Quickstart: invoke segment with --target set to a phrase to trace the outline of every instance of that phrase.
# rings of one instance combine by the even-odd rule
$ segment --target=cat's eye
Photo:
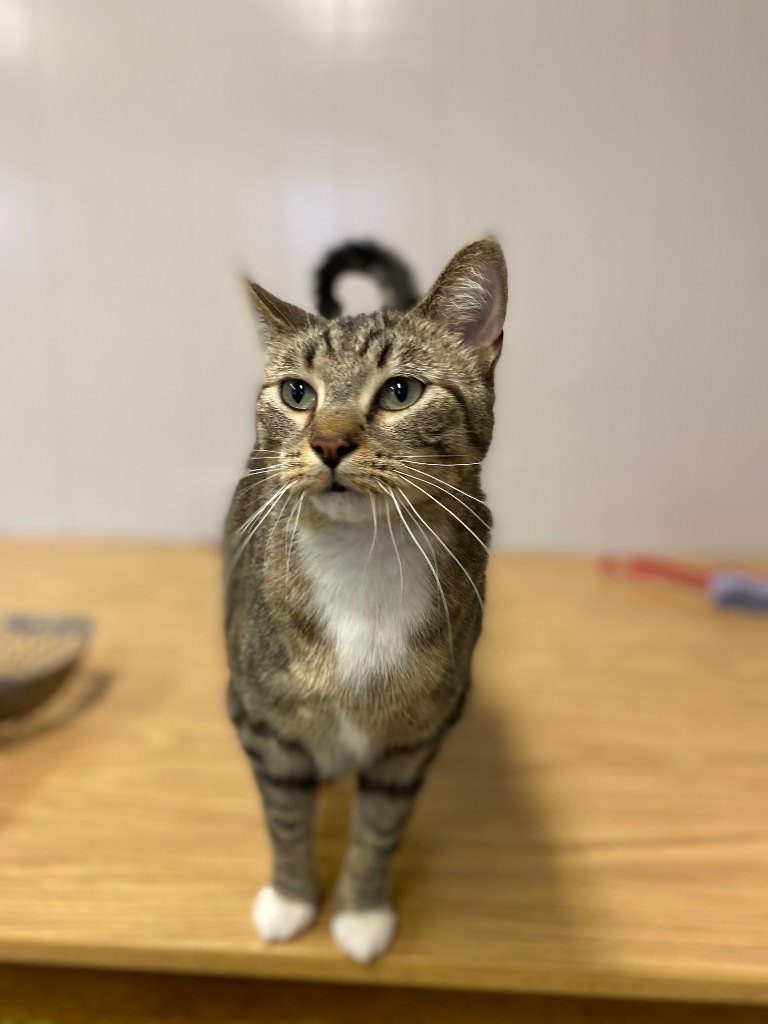
[[[295,410],[306,411],[313,409],[316,405],[317,395],[313,388],[304,381],[297,379],[289,379],[282,382],[280,389],[281,398],[286,405]]]
[[[379,391],[378,400],[378,406],[384,410],[393,411],[404,409],[414,404],[421,396],[424,390],[424,384],[416,378],[410,377],[395,377],[388,380]]]

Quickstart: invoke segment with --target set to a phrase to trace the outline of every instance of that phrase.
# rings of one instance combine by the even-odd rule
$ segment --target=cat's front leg
[[[390,862],[402,839],[427,767],[439,746],[436,739],[407,750],[396,750],[386,753],[359,775],[358,790],[354,807],[350,842],[337,888],[335,909],[331,923],[332,936],[342,951],[358,962],[369,962],[388,950],[397,929],[397,916],[391,902],[390,887]]]
[[[288,942],[311,926],[317,916],[318,900],[314,869],[311,832],[317,781],[309,776],[281,776],[266,769],[254,769],[261,796],[273,854],[272,882],[259,891],[253,904],[252,919],[254,927],[265,942]]]
[[[271,882],[259,891],[253,905],[252,918],[255,929],[265,942],[288,941],[307,929],[316,919],[318,904],[318,895],[314,864],[312,836],[313,813],[318,780],[314,762],[301,745],[282,736],[267,719],[249,717],[237,696],[230,692],[230,711],[242,746],[249,759],[260,793],[272,849],[273,863]]]

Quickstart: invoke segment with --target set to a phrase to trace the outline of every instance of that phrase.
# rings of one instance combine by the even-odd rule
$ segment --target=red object
[[[704,589],[708,584],[711,573],[662,559],[643,557],[620,558],[616,557],[607,557],[601,560],[601,567],[604,572],[617,575],[644,576],[662,578]]]

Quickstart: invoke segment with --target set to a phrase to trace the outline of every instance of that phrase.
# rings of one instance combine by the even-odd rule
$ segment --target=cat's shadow
[[[575,923],[558,860],[557,847],[536,790],[535,775],[524,761],[508,714],[502,719],[479,687],[473,687],[462,720],[451,730],[419,796],[403,845],[395,859],[393,878],[395,894],[404,922],[423,935],[448,928],[471,939],[473,930],[498,920],[506,932],[507,949],[543,940],[565,946],[574,939]],[[332,786],[322,795],[317,839],[321,882],[327,894],[334,884],[348,836],[349,787]]]

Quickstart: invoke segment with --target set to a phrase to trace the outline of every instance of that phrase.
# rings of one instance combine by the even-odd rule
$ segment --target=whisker
[[[292,555],[298,524],[305,495],[302,492],[297,504],[297,508],[292,531],[287,549],[286,562],[286,581],[288,577]]]
[[[393,531],[389,509],[389,504],[385,503],[385,509],[388,527],[394,550],[398,563],[399,567],[401,598],[404,592],[404,578],[402,562],[397,543]]]
[[[244,532],[256,518],[282,494],[291,485],[287,483],[261,505],[236,531],[238,535]]]
[[[423,478],[427,478],[442,484],[455,491],[488,508],[487,503],[452,484],[432,474],[429,474],[411,465],[410,470],[413,473],[417,473]]]
[[[266,481],[272,479],[273,476],[279,476],[284,470],[279,467],[273,469],[271,473],[266,474],[256,481],[243,489],[242,494],[247,493]],[[248,478],[242,476],[241,480]]]
[[[277,470],[287,468],[287,464],[280,463],[277,465],[273,465],[249,470],[242,475],[240,479],[244,479]]]
[[[448,488],[434,482],[432,486],[436,487],[454,499],[465,508],[488,529],[489,524],[485,519],[465,502],[454,494]],[[405,471],[401,471],[399,475],[413,482],[418,480],[419,478],[413,476],[409,473]]]
[[[232,573],[243,552],[259,529],[274,510],[274,503],[293,485],[290,483],[285,485],[263,504],[259,510],[250,517],[237,532],[238,535],[247,527],[261,514],[245,537],[240,543],[237,551],[232,554],[227,567],[227,580],[231,578]]]
[[[439,577],[438,564],[438,556],[434,548],[421,523],[414,519],[414,524],[419,530],[425,545],[433,557],[434,561],[435,572],[441,594],[443,606],[446,612],[449,636],[449,644],[453,655],[453,646],[452,629],[445,596],[445,592]],[[404,492],[398,488],[402,498],[406,498]],[[407,508],[405,512],[411,512]]]
[[[243,524],[238,531],[238,536],[248,528],[246,536],[241,543],[236,559],[239,559],[245,549],[255,536],[258,529],[263,525],[274,510],[275,505],[293,484],[287,482],[276,492],[250,517]]]
[[[436,569],[417,540],[413,532],[410,528],[404,516],[401,508],[392,491],[386,488],[392,499],[399,516],[404,526],[424,558],[433,576],[441,598],[446,617],[446,622],[451,650],[453,650],[452,631],[449,612],[445,594]]]
[[[474,537],[487,553],[490,553],[490,549],[464,521],[457,515],[453,512],[438,499],[423,488],[413,481],[410,481],[410,485],[415,487],[442,508],[458,522]]]
[[[424,462],[420,461],[420,457],[416,456],[407,457],[405,456],[400,456],[401,461],[414,463],[418,465],[448,467],[456,467],[482,465],[482,461],[464,462],[455,462],[451,463],[447,462],[440,462],[436,463],[430,462]],[[423,458],[429,458],[433,456],[426,456]]]
[[[470,583],[477,597],[481,610],[484,606],[482,598],[474,580],[459,559],[433,528],[424,519],[407,496],[401,491],[401,495],[410,507],[413,513],[434,536],[462,571]]]
[[[265,548],[268,548],[275,531],[290,500],[290,493],[286,492],[284,501],[275,506],[276,514],[274,522],[265,542]]]
[[[231,578],[231,576],[237,563],[248,545],[253,538],[260,527],[265,523],[267,519],[274,510],[274,503],[271,503],[262,514],[252,525],[248,533],[242,538],[237,549],[233,552],[227,568],[227,579]],[[278,499],[279,493],[273,497]]]
[[[376,545],[378,528],[377,525],[377,517],[375,501],[373,494],[369,494],[370,499],[374,525],[373,536],[366,562],[366,572],[369,565]]]

